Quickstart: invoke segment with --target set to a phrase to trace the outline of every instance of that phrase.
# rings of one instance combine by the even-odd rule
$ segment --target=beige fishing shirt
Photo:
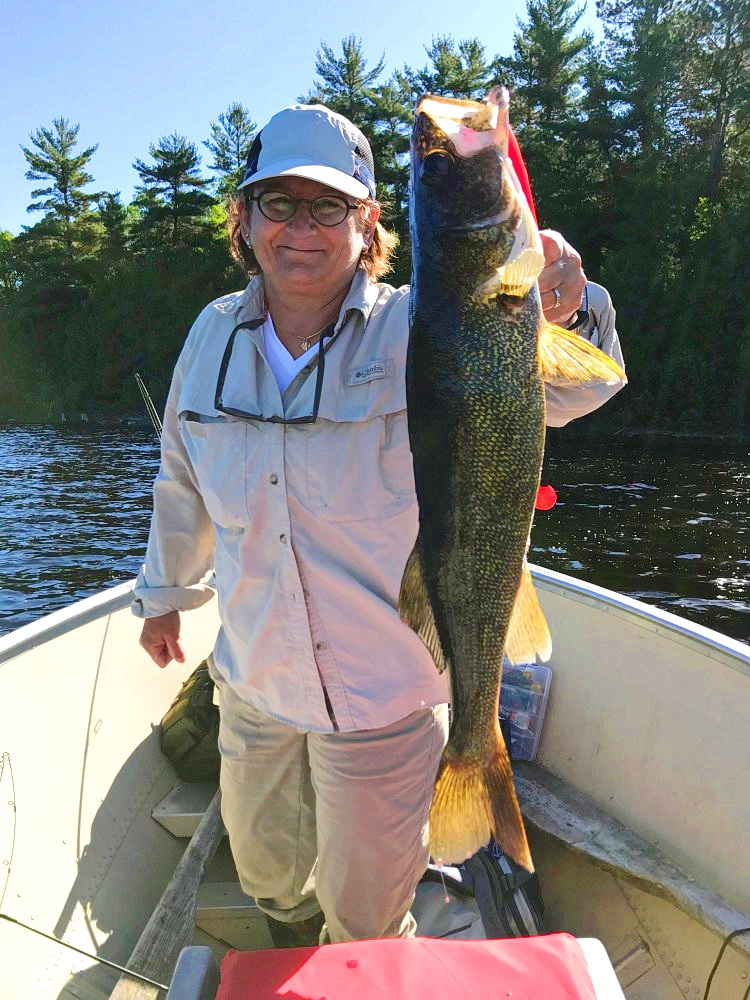
[[[177,363],[165,411],[161,466],[154,487],[154,510],[145,562],[137,581],[133,611],[142,618],[199,607],[214,595],[213,569],[222,625],[214,652],[216,668],[238,695],[269,716],[313,733],[382,728],[418,709],[447,702],[449,688],[418,636],[398,618],[397,603],[402,573],[418,531],[418,512],[408,434],[404,375],[408,334],[408,290],[372,283],[362,269],[356,275],[325,348],[324,376],[317,420],[313,423],[263,423],[225,415],[214,406],[220,367],[231,332],[238,323],[262,318],[264,309],[262,277],[253,279],[244,291],[221,297],[206,307],[194,323]],[[226,372],[223,405],[253,415],[303,417],[313,413],[318,353],[282,394],[264,356],[261,327],[238,331]],[[591,406],[590,388],[577,416],[603,403],[621,385],[597,385],[597,402]],[[566,415],[575,409],[575,390],[565,391]]]

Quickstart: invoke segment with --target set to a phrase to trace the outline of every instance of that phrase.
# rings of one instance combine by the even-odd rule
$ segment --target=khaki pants
[[[428,862],[427,821],[436,772],[447,735],[447,705],[421,710],[382,729],[349,733],[310,734],[271,719],[237,697],[224,683],[219,683],[222,812],[242,887],[268,915],[285,922],[307,919],[322,909],[327,922],[322,938],[335,942],[369,938],[413,936],[416,925],[409,911],[416,886]]]

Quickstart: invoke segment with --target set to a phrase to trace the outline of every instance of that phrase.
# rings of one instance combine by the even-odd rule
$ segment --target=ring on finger
[[[558,287],[551,288],[551,290],[555,297],[554,309],[555,308],[559,307],[561,300],[561,295],[560,291]]]

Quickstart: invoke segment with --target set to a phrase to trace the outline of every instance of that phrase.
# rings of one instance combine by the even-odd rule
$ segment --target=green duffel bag
[[[220,767],[220,755],[218,747],[219,709],[213,702],[214,684],[209,675],[207,661],[204,660],[183,684],[179,693],[161,721],[159,737],[161,750],[174,766],[179,777],[184,781],[201,782],[218,779]]]

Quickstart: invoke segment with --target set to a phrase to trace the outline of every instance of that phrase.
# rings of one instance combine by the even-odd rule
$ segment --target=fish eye
[[[454,163],[452,156],[446,152],[441,150],[434,150],[426,155],[422,163],[420,174],[422,181],[427,185],[440,183],[451,173]]]

